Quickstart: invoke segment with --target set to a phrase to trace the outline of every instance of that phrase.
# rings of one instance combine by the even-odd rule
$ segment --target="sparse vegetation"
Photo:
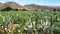
[[[13,9],[11,7],[7,7],[1,10],[2,11],[9,11]]]
[[[22,9],[22,11],[26,11],[26,9]]]
[[[39,10],[34,10],[37,11]]]

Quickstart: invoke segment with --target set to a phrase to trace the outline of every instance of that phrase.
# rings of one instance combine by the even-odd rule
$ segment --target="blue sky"
[[[0,0],[0,2],[16,2],[22,5],[30,4],[34,3],[33,4],[43,5],[52,6],[60,6],[60,0]]]

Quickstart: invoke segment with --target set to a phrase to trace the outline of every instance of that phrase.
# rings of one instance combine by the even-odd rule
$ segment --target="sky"
[[[4,3],[5,2],[15,2],[21,5],[32,4],[42,5],[49,6],[60,6],[60,0],[0,0],[0,2]]]

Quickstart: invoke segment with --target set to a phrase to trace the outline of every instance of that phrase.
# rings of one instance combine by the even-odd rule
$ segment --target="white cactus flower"
[[[4,27],[2,26],[1,26],[2,28]]]
[[[23,28],[26,30],[27,30],[27,28]]]
[[[48,21],[46,21],[46,25],[48,25]]]
[[[7,30],[7,28],[4,29]]]
[[[33,21],[33,24],[35,24],[35,21]]]
[[[27,26],[30,28],[32,28],[32,24],[31,24]]]
[[[17,31],[20,32],[20,30]]]

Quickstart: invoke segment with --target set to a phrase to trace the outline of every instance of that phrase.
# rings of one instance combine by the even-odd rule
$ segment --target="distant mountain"
[[[25,5],[24,6],[17,4],[19,3],[13,2],[7,2],[5,3],[0,3],[0,10],[5,9],[7,7],[9,7],[13,9],[17,9],[21,10],[19,9],[23,10],[21,9],[32,10],[40,10],[38,11],[42,10],[47,11],[54,9],[59,9],[60,11],[60,6],[43,6],[35,4],[31,4]]]
[[[14,9],[19,9],[24,8],[22,6],[15,2],[6,2],[5,5]]]
[[[25,5],[25,7],[31,7],[35,9],[33,10],[45,10],[43,11],[47,10],[56,9],[60,9],[60,6],[44,6],[33,4],[28,4],[30,5]]]
[[[7,2],[5,3],[0,3],[0,9],[5,9],[3,8],[9,7],[13,9],[22,9],[24,7],[15,2]]]

